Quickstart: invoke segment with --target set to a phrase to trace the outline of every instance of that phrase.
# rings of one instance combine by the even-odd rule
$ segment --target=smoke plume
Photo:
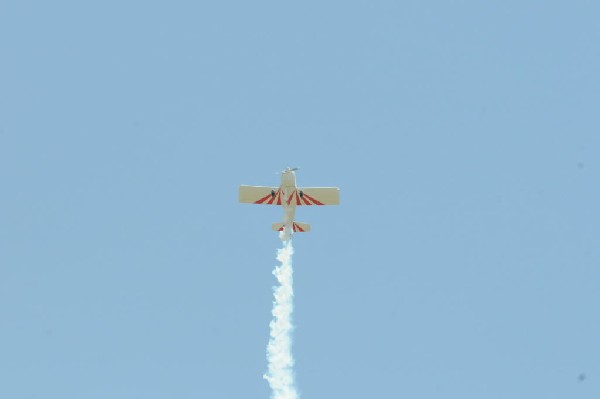
[[[292,341],[293,283],[292,257],[293,251],[291,239],[291,228],[288,223],[280,234],[284,246],[277,253],[277,260],[281,263],[272,271],[280,285],[274,287],[273,318],[270,324],[270,338],[267,348],[268,371],[263,377],[268,381],[272,391],[272,399],[297,399],[298,395],[295,388],[293,367],[294,361],[291,350]]]

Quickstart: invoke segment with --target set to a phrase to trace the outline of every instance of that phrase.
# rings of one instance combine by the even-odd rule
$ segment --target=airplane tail
[[[293,222],[293,232],[308,232],[312,229],[311,228],[310,224],[299,222]],[[274,223],[271,228],[275,231],[283,231],[284,227],[285,227],[285,223]]]

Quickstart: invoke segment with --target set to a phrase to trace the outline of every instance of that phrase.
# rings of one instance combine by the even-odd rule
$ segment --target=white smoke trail
[[[278,249],[277,256],[280,265],[276,266],[273,273],[280,284],[274,288],[273,319],[270,324],[270,338],[267,348],[268,371],[263,377],[268,381],[272,391],[272,399],[297,399],[298,395],[295,388],[293,368],[294,361],[291,351],[292,339],[291,335],[293,328],[292,322],[293,300],[293,280],[292,257],[293,251],[290,226],[286,225],[280,236],[283,242],[283,248]]]

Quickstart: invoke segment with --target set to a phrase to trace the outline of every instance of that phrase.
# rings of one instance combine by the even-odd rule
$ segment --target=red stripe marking
[[[304,193],[304,197],[308,198],[311,201],[316,205],[326,205],[324,204],[312,197],[307,195],[308,194]]]
[[[281,205],[282,201],[281,200],[281,192],[279,189],[277,197],[277,205]]]
[[[296,190],[296,204],[298,205],[302,205],[300,200],[300,196]]]
[[[312,205],[308,200],[306,194],[304,194],[302,198],[302,202],[303,201],[305,205]]]
[[[274,201],[277,196],[277,193],[276,195],[271,197],[266,203],[267,204],[272,205]]]
[[[267,200],[268,198],[272,198],[272,196],[273,195],[269,194],[268,195],[254,202],[254,204],[261,204]]]
[[[295,223],[293,225],[294,227],[294,231],[304,232],[304,229],[303,229],[298,225]]]
[[[292,203],[291,202],[293,199],[295,192],[296,191],[292,192],[292,194],[291,194],[286,202],[288,206]]]

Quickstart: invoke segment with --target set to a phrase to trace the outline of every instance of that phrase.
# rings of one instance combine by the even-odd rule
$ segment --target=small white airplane
[[[279,187],[255,186],[249,186],[243,185],[239,187],[239,203],[245,203],[271,205],[279,205],[283,207],[284,211],[284,222],[272,224],[272,229],[276,231],[283,231],[287,224],[292,232],[306,232],[310,231],[310,224],[295,221],[295,210],[296,206],[309,205],[339,205],[339,188],[335,187],[321,187],[299,188],[296,185],[295,171],[299,168],[291,168],[287,167],[281,174],[281,183]]]

